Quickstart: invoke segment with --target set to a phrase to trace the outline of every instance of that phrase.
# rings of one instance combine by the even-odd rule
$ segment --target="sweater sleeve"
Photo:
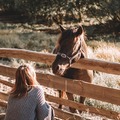
[[[37,103],[40,107],[41,106],[45,103],[45,97],[43,88],[40,86],[38,88],[37,95],[37,99],[36,97],[37,101]]]
[[[43,89],[41,88],[40,88],[37,93],[37,103],[36,112],[37,116],[36,114],[37,118],[37,120],[52,120],[48,118],[49,114],[51,110],[51,109],[50,105],[46,103]]]

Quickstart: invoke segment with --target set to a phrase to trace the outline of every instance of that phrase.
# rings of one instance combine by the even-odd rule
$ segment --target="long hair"
[[[36,79],[36,75],[35,71],[32,67],[32,66],[25,64],[27,65],[22,65],[19,67],[18,68],[15,75],[15,84],[10,93],[13,97],[22,97],[26,95],[27,94],[28,86],[30,86],[39,85],[39,84]]]

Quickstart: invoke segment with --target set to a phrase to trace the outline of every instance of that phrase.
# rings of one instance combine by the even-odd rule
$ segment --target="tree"
[[[53,17],[57,19],[59,23],[63,24],[61,23],[64,21],[77,22],[81,22],[83,18],[84,15],[86,15],[89,17],[94,17],[100,23],[111,21],[113,21],[118,24],[115,25],[119,26],[120,18],[120,4],[119,0],[33,0],[1,0],[0,3],[0,8],[5,11],[9,11],[11,10],[17,12],[17,11],[26,16],[30,19],[29,20],[41,23],[46,23],[51,25],[53,21],[52,20]]]

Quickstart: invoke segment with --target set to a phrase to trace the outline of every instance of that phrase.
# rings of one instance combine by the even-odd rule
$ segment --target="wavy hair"
[[[19,67],[18,68],[15,75],[15,83],[10,93],[13,97],[22,97],[26,95],[28,91],[28,86],[30,86],[39,85],[39,84],[36,79],[36,75],[35,71],[32,66],[25,64],[27,65],[22,65]]]

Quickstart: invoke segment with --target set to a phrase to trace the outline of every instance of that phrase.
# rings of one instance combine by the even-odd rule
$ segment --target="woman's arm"
[[[37,96],[37,105],[36,110],[37,116],[37,120],[53,120],[51,119],[53,112],[53,110],[49,104],[47,103],[46,102],[43,89],[41,87],[38,91]]]

